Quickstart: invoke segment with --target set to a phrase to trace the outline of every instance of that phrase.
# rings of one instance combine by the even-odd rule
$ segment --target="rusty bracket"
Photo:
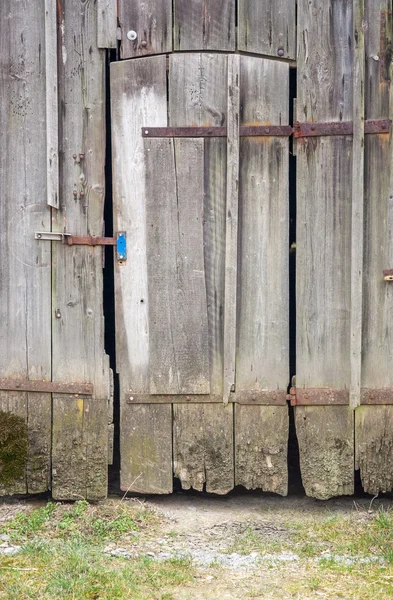
[[[289,137],[293,135],[295,138],[329,136],[348,135],[353,135],[353,122],[326,122],[302,123],[295,121],[294,127],[288,126],[269,125],[265,126],[239,126],[239,133],[240,137]],[[194,138],[227,137],[227,127],[146,127],[141,129],[143,138]],[[365,120],[365,134],[389,133],[391,126],[391,119]]]
[[[227,137],[227,127],[166,127],[142,128],[142,137],[147,138],[184,138]],[[269,126],[239,126],[239,137],[269,136],[280,137],[290,137],[293,133],[293,128],[290,126],[267,125]]]
[[[221,394],[210,394],[202,395],[194,394],[186,395],[182,394],[174,395],[166,395],[140,394],[130,391],[125,397],[126,404],[218,404],[222,404],[223,399]],[[278,390],[262,389],[260,390],[239,390],[230,394],[229,399],[230,403],[245,405],[263,405],[286,406],[286,390]]]
[[[301,123],[297,121],[294,124],[294,138],[328,136],[353,135],[353,122],[327,122]],[[365,134],[390,133],[391,121],[390,119],[378,119],[374,120],[365,120]]]
[[[290,393],[287,397],[291,406],[324,405],[349,405],[349,391],[346,389],[322,388],[291,388]]]
[[[59,383],[47,381],[12,380],[8,379],[0,379],[0,390],[5,391],[52,393],[72,395],[93,395],[93,384],[89,383]]]
[[[388,269],[390,270],[384,270],[383,272],[385,282],[386,281],[393,281],[393,269]]]

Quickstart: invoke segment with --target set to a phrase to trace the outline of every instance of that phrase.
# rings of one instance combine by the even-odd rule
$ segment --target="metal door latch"
[[[126,232],[119,232],[116,237],[98,237],[89,235],[85,236],[74,236],[68,233],[54,232],[47,232],[35,232],[35,239],[43,241],[58,241],[70,246],[76,245],[99,246],[109,245],[117,247],[116,248],[118,262],[123,262],[127,260],[127,245]]]

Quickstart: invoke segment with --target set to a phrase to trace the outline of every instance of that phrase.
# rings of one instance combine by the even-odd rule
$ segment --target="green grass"
[[[0,532],[9,534],[12,542],[22,545],[22,552],[12,556],[0,557],[0,598],[29,600],[82,599],[107,599],[166,600],[172,598],[172,589],[192,581],[192,567],[187,559],[173,559],[159,562],[145,556],[130,559],[108,555],[104,551],[105,543],[126,538],[136,532],[140,535],[145,531],[154,531],[158,520],[155,514],[145,509],[120,503],[115,506],[91,506],[82,500],[72,505],[50,503],[27,514],[21,513],[0,528]]]

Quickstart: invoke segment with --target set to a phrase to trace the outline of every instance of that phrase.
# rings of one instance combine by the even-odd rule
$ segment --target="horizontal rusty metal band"
[[[65,238],[66,242],[69,246],[76,245],[101,246],[105,245],[109,245],[116,246],[117,242],[117,238],[111,237],[82,236],[76,236],[66,235]]]
[[[393,269],[388,269],[390,270],[385,270],[383,271],[384,279],[387,281],[393,281]]]
[[[288,126],[273,125],[259,126],[239,126],[239,137],[246,137],[261,136],[272,137],[289,137],[293,135],[296,138],[326,136],[353,135],[353,122],[325,122],[305,123],[295,122],[294,127]],[[147,127],[142,129],[142,137],[147,138],[192,138],[227,137],[227,127]],[[365,134],[390,133],[391,122],[389,119],[365,120]]]
[[[125,398],[126,404],[196,404],[223,403],[223,396],[219,394],[201,395],[196,394],[192,395],[186,395],[182,394],[176,395],[162,395],[140,394],[133,394],[131,391]],[[235,403],[245,405],[280,405],[285,406],[287,402],[287,395],[285,390],[240,390],[242,391],[232,392],[229,399],[229,403]]]
[[[291,392],[288,398],[290,400],[291,406],[324,405],[349,405],[349,391],[346,389],[322,388],[291,388]]]
[[[353,122],[324,122],[306,123],[294,122],[294,138],[325,136],[353,135]],[[391,120],[387,119],[379,119],[377,120],[369,120],[365,121],[364,130],[365,128],[365,134],[390,133]]]
[[[393,388],[387,388],[373,389],[363,388],[361,391],[361,405],[393,405]]]
[[[45,381],[13,380],[7,379],[0,379],[0,391],[17,391],[47,393],[67,394],[72,395],[92,395],[94,390],[92,383],[60,383]]]
[[[142,136],[145,138],[179,138],[186,137],[191,138],[208,137],[227,137],[227,127],[158,127],[156,128],[142,128]],[[266,136],[281,137],[288,137],[292,135],[294,130],[291,126],[274,126],[239,126],[239,133],[240,137]]]

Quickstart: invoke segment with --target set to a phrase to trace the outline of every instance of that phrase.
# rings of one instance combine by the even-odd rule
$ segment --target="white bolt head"
[[[127,38],[131,41],[137,40],[136,39],[137,37],[137,33],[133,30],[131,30],[127,32]]]

